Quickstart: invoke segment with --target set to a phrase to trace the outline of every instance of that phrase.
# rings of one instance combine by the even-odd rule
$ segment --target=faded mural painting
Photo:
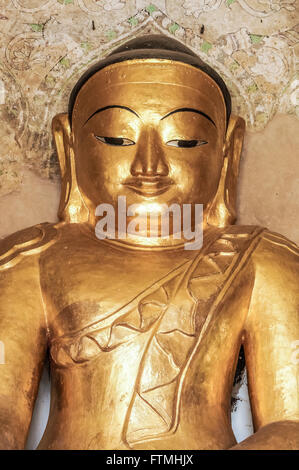
[[[0,190],[1,195],[8,193],[19,183],[21,166],[25,165],[46,177],[55,178],[58,174],[58,167],[51,140],[50,123],[53,115],[66,109],[69,93],[82,71],[118,45],[132,37],[148,33],[162,33],[180,40],[193,50],[223,76],[233,97],[233,111],[245,118],[249,129],[261,130],[276,113],[298,113],[299,80],[296,74],[296,50],[299,36],[298,17],[295,0],[157,0],[153,3],[141,0],[2,0],[0,22],[1,31],[0,96],[1,135],[2,149],[0,168],[2,179]]]

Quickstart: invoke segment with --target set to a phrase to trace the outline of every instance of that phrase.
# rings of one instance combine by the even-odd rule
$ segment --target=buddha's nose
[[[169,172],[169,168],[167,164],[162,146],[163,145],[160,138],[153,129],[142,132],[139,138],[136,147],[136,152],[134,160],[131,166],[131,172],[132,176],[145,176],[150,177],[167,176]]]

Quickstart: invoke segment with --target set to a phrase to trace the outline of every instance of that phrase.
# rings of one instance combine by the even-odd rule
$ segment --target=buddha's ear
[[[52,131],[56,147],[58,157],[60,166],[61,176],[62,180],[64,179],[68,162],[68,158],[69,150],[71,139],[71,131],[69,119],[67,113],[63,113],[55,116],[52,121]]]
[[[236,205],[237,183],[239,172],[239,167],[245,129],[245,121],[240,117],[231,115],[227,130],[226,137],[223,149],[223,155],[224,157],[222,170],[216,195],[208,211],[207,222],[211,225],[222,227],[233,224],[236,219]]]
[[[87,221],[89,213],[85,205],[77,183],[75,167],[75,162],[73,146],[73,139],[68,114],[65,113],[54,116],[52,123],[52,131],[55,143],[60,166],[61,176],[61,195],[58,216],[61,220],[71,223],[83,223]]]

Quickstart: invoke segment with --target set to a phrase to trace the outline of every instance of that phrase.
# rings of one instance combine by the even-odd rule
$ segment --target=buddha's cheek
[[[110,146],[91,145],[90,143],[86,142],[87,145],[81,145],[77,147],[76,162],[77,178],[79,186],[83,193],[96,205],[102,202],[109,203],[113,203],[119,194],[122,194],[123,188],[122,181],[130,175],[130,163],[132,156],[130,159],[125,150],[121,153],[119,149],[114,149]]]
[[[209,203],[214,197],[216,193],[218,187],[221,171],[221,167],[217,165],[212,166],[202,166],[196,175],[196,180],[194,183],[194,199],[200,203],[205,205]]]
[[[94,203],[96,203],[99,197],[99,193],[101,192],[101,175],[100,171],[99,164],[96,160],[89,158],[88,161],[83,159],[77,159],[76,165],[77,181],[82,194],[87,196],[88,199]]]
[[[215,153],[214,158],[210,159],[208,155],[206,158],[190,158],[184,161],[180,160],[172,162],[170,176],[174,179],[176,186],[178,202],[183,203],[194,203],[206,205],[208,203],[213,199],[216,193],[218,186],[221,173],[223,158],[219,153],[215,159]]]

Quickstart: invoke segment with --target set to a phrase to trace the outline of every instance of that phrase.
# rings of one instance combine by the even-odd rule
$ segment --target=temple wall
[[[0,237],[42,221],[55,221],[59,197],[59,169],[50,131],[51,117],[57,113],[66,111],[68,94],[84,69],[121,43],[134,36],[147,33],[162,33],[176,38],[191,48],[222,75],[233,97],[233,112],[245,118],[247,126],[241,166],[238,207],[238,223],[263,225],[283,234],[299,244],[299,225],[297,220],[299,205],[299,124],[299,78],[296,74],[296,50],[298,55],[299,30],[297,25],[299,16],[295,0],[155,0],[151,2],[143,0],[0,0],[0,143]],[[34,447],[46,419],[49,394],[46,373],[41,387],[35,422],[28,447]],[[242,386],[243,405],[233,419],[239,441],[251,428],[246,388]]]

